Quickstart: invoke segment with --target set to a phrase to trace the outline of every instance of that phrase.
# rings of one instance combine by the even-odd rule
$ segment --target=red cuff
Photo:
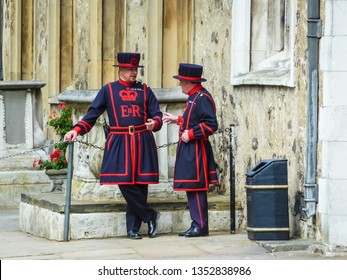
[[[190,129],[188,132],[189,139],[191,140],[195,139],[193,129]]]
[[[72,129],[76,131],[78,135],[80,135],[82,131],[80,127],[76,126]]]
[[[182,116],[178,116],[177,120],[177,124],[180,125],[183,123],[183,117]]]
[[[155,124],[155,125],[153,129],[153,130],[157,129],[157,128],[159,124],[157,120],[154,120]]]

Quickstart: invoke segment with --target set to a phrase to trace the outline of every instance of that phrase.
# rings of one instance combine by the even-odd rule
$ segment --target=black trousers
[[[188,201],[188,205],[193,226],[198,227],[202,229],[206,227],[208,227],[208,211],[207,192],[205,191],[188,191],[187,194]]]
[[[137,184],[133,185],[118,185],[123,196],[127,203],[126,214],[126,223],[127,231],[132,230],[139,231],[142,222],[147,223],[152,217],[156,212],[155,210],[149,207],[147,203],[148,191],[148,185]]]

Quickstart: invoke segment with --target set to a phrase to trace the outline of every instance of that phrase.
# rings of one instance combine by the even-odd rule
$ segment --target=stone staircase
[[[21,198],[21,193],[42,192],[46,192],[50,191],[51,187],[49,179],[43,170],[38,170],[37,168],[33,168],[33,162],[41,157],[43,158],[47,155],[42,151],[40,150],[35,152],[7,158],[0,160],[0,207],[5,208],[18,208]],[[24,151],[16,150],[15,152],[11,152],[11,150],[7,150],[5,153],[0,152],[0,157],[11,156]]]

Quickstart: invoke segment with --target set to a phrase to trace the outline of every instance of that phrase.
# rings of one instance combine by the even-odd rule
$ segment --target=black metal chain
[[[90,143],[80,140],[75,139],[75,142],[77,142],[84,145],[98,149],[103,150],[104,150],[104,148],[91,143]],[[178,144],[178,140],[177,142],[174,142],[157,146],[157,150],[158,149],[174,145]]]
[[[46,144],[40,147],[36,148],[35,148],[31,150],[26,151],[13,154],[7,155],[0,157],[0,160],[6,159],[14,157],[21,155],[23,155],[36,152],[40,150],[44,151],[46,154],[46,150],[45,149],[49,148],[57,144],[64,142],[65,141],[61,141],[57,143]]]
[[[0,160],[3,160],[19,156],[36,152],[40,150],[46,152],[45,149],[46,149],[57,144],[63,143],[65,141],[61,141],[57,143],[53,143],[48,145],[44,145],[40,147],[30,150],[13,154],[2,156],[1,155]],[[104,151],[104,148],[94,144],[86,142],[81,140],[76,139],[73,141],[87,146],[90,147]],[[175,145],[179,142],[173,142],[172,143],[164,144],[156,147],[158,149],[174,145]]]
[[[35,152],[39,150],[41,150],[44,148],[42,147],[38,148],[36,148],[32,150],[29,150],[27,151],[14,154],[7,155],[0,157],[0,160],[2,160],[14,157],[21,155],[23,155]]]
[[[173,142],[166,144],[160,145],[162,146],[157,146],[157,150],[158,149],[166,147],[171,146],[178,144],[178,140],[177,142]]]
[[[45,152],[46,152],[45,149],[49,148],[58,144],[65,142],[66,141],[60,141],[60,142],[48,144],[46,144],[40,147],[30,150],[14,154],[8,155],[7,155],[0,157],[0,160],[2,160],[10,158],[35,152],[41,150]],[[74,142],[77,142],[84,145],[98,149],[103,151],[105,149],[104,148],[94,144],[86,142],[81,140],[75,139]],[[163,148],[171,146],[178,144],[178,140],[177,142],[173,142],[157,146],[157,149]],[[223,130],[224,129],[219,129],[216,133],[228,132],[230,133],[231,131],[232,130],[228,127]]]
[[[102,147],[100,147],[94,144],[80,140],[76,139],[73,141],[84,145],[85,145],[89,147],[92,147],[97,149],[104,150],[104,148]]]

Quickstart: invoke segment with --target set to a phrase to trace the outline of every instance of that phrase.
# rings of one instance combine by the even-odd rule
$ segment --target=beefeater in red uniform
[[[208,221],[208,212],[207,193],[210,184],[218,183],[216,166],[211,145],[208,139],[218,128],[215,104],[211,95],[200,83],[207,80],[202,77],[203,67],[195,64],[185,64],[181,63],[179,66],[178,75],[173,77],[179,80],[182,92],[188,95],[188,99],[182,116],[175,116],[169,113],[164,112],[164,122],[170,124],[175,123],[179,125],[179,129],[180,139],[177,147],[173,187],[175,191],[186,191],[187,195],[189,211],[192,221],[191,226],[187,231],[179,233],[179,236],[192,237],[205,236],[209,234]]]
[[[140,58],[140,53],[117,53],[118,65],[112,65],[119,68],[119,80],[107,84],[101,88],[82,120],[77,123],[72,130],[66,134],[64,139],[70,142],[74,140],[77,135],[83,135],[89,132],[95,124],[99,116],[106,110],[109,118],[110,131],[106,140],[100,176],[100,185],[117,184],[127,204],[126,218],[127,230],[127,236],[132,239],[141,239],[142,237],[138,232],[142,222],[148,223],[148,237],[155,237],[159,213],[147,205],[148,190],[148,184],[159,184],[158,157],[156,143],[152,132],[160,131],[162,124],[162,113],[159,108],[159,104],[152,90],[145,84],[136,81],[138,71]]]

